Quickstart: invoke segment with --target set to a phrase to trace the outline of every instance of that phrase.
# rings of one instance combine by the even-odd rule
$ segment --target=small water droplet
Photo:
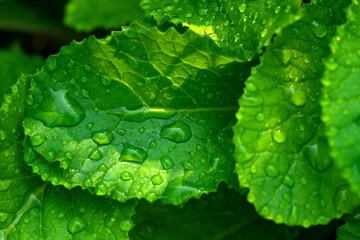
[[[132,179],[133,177],[131,173],[127,171],[123,171],[125,172],[121,173],[121,179],[126,181]]]
[[[179,121],[174,123],[163,126],[161,129],[160,135],[164,138],[168,139],[176,143],[183,143],[187,141],[191,138],[192,134],[190,127],[185,123],[181,121]]]
[[[303,177],[302,176],[300,180],[301,184],[306,185],[307,183],[307,182],[306,178]]]
[[[124,148],[119,159],[119,161],[125,161],[132,162],[143,163],[147,157],[147,152],[141,148],[133,146],[134,145],[128,144],[124,144]]]
[[[163,177],[159,174],[155,174],[157,175],[152,176],[151,180],[154,185],[158,185],[162,184],[164,180],[163,181]]]
[[[272,132],[272,136],[275,142],[280,143],[280,144],[285,142],[286,140],[286,134],[282,131],[279,129],[277,130],[273,130]]]
[[[314,35],[315,36],[319,38],[322,38],[326,36],[327,34],[327,26],[319,24],[316,22],[314,20],[311,24],[311,29]]]
[[[120,223],[120,229],[125,232],[129,232],[134,226],[134,223],[130,220],[122,220]]]
[[[98,166],[98,170],[104,172],[108,171],[108,167],[105,163],[102,163]]]
[[[266,175],[270,177],[277,177],[279,175],[279,171],[278,167],[274,166],[276,165],[268,164],[265,169]]]
[[[102,84],[107,87],[108,85],[109,87],[112,83],[112,79],[110,79],[110,78],[105,76],[101,76],[101,78],[100,79]]]
[[[165,170],[166,168],[166,170],[172,168],[174,166],[174,162],[173,161],[170,157],[167,156],[163,156],[161,159],[161,163]]]
[[[257,114],[256,119],[260,122],[262,122],[265,118],[265,117],[264,113],[261,112]]]
[[[285,176],[284,180],[283,181],[284,184],[290,187],[293,187],[294,185],[294,180],[289,176]]]
[[[40,146],[42,144],[46,141],[46,137],[42,134],[38,133],[30,137],[30,142],[32,146],[37,147],[35,146]]]
[[[241,13],[245,12],[246,8],[246,5],[247,4],[243,3],[239,5],[238,9]]]
[[[156,148],[157,147],[157,143],[155,141],[151,141],[149,145],[149,148],[152,149]]]
[[[115,130],[120,136],[121,134],[121,136],[126,134],[127,132],[127,130],[118,128],[115,129]]]
[[[4,131],[0,130],[0,140],[5,140],[6,138],[6,133]]]
[[[93,185],[93,180],[92,182],[91,178],[85,178],[83,181],[83,185],[87,188],[94,186]]]
[[[143,127],[142,127],[137,131],[141,134],[143,134],[145,132],[145,128]]]
[[[104,183],[100,182],[96,185],[96,190],[97,190],[96,194],[99,195],[103,195],[107,194],[108,190],[108,188]]]
[[[101,152],[98,148],[94,148],[96,149],[93,149],[90,153],[88,157],[93,160],[100,160],[103,156]]]
[[[91,128],[92,130],[92,126],[93,127],[95,123],[93,122],[91,122],[86,125],[86,129],[90,130]]]
[[[270,208],[268,206],[265,206],[261,207],[259,212],[262,216],[266,216],[270,214]]]
[[[46,61],[46,67],[49,72],[51,72],[57,69],[56,59],[54,58],[49,57]]]
[[[78,216],[72,218],[68,224],[67,228],[69,233],[74,234],[83,231],[86,227],[87,226],[85,220],[82,218]]]
[[[103,145],[110,144],[114,138],[112,131],[108,130],[101,130],[92,133],[92,139],[97,143],[100,145]]]
[[[192,163],[187,160],[186,160],[182,162],[182,164],[185,170],[194,170],[195,168]]]

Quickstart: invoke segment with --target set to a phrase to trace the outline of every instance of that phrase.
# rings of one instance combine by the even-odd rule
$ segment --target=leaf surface
[[[141,5],[147,14],[154,17],[159,24],[169,21],[175,24],[181,24],[188,27],[200,35],[211,37],[220,47],[233,49],[240,61],[247,61],[253,58],[257,53],[262,52],[262,47],[267,46],[275,33],[280,33],[283,28],[301,17],[299,13],[301,1],[296,0],[276,1],[255,0],[257,1],[234,0],[224,1],[220,0],[210,1],[197,1],[187,0],[183,1],[165,0],[143,0]]]
[[[26,159],[27,163],[45,179],[70,187],[81,186],[99,195],[110,195],[121,202],[131,198],[145,198],[150,201],[161,198],[164,203],[182,204],[191,197],[198,197],[205,192],[215,191],[218,184],[223,180],[231,186],[237,186],[236,177],[233,173],[234,168],[231,126],[237,106],[236,100],[242,92],[243,81],[249,74],[250,66],[231,62],[235,59],[222,54],[210,39],[202,38],[190,31],[180,35],[173,27],[162,33],[155,27],[150,29],[138,24],[134,24],[122,32],[115,32],[106,40],[97,40],[93,38],[62,48],[60,54],[47,58],[47,67],[33,77],[29,96],[35,101],[28,107],[28,117],[24,120],[25,131],[30,140],[27,146],[44,156],[46,161],[42,158],[36,160],[32,158]]]
[[[77,189],[69,191],[60,186],[55,188],[48,183],[42,182],[39,176],[31,172],[24,162],[24,154],[22,145],[23,131],[21,123],[24,117],[26,91],[30,82],[23,74],[18,81],[11,88],[11,93],[7,93],[0,109],[0,131],[1,135],[0,170],[0,239],[19,240],[52,239],[66,240],[75,239],[128,239],[128,231],[134,226],[131,217],[134,213],[135,200],[123,204],[99,197],[91,195],[87,192]],[[29,58],[24,66],[36,68],[37,58]],[[16,72],[18,65],[11,65]]]
[[[356,240],[360,238],[360,218],[359,220],[360,208],[356,208],[350,215],[346,215],[343,219],[345,222],[345,224],[339,227],[336,232],[337,238],[337,240]]]
[[[130,238],[136,240],[153,240],[151,239],[164,240],[170,239],[179,240],[187,239],[212,240],[219,240],[223,239],[232,240],[246,240],[250,239],[257,240],[288,240],[295,239],[299,232],[300,228],[290,228],[283,225],[278,225],[259,216],[251,205],[247,203],[245,197],[234,190],[228,190],[224,184],[219,186],[217,192],[202,196],[200,200],[191,199],[182,209],[170,205],[166,206],[162,205],[157,201],[152,204],[144,201],[140,202],[136,209],[137,214],[133,217],[136,225],[130,233]]]
[[[360,41],[359,35],[360,25],[359,15],[360,7],[356,0],[347,11],[348,20],[345,24],[338,27],[336,36],[331,44],[332,53],[326,63],[327,70],[322,80],[324,87],[322,102],[323,112],[322,118],[326,125],[326,133],[328,137],[331,148],[331,155],[335,160],[337,166],[341,172],[341,174],[350,184],[351,189],[360,196],[360,175],[359,171],[360,163],[360,140],[359,136],[360,128],[359,124],[360,102],[360,90],[358,82],[360,74],[360,52],[358,48]]]
[[[241,186],[250,188],[248,199],[261,215],[278,223],[285,223],[289,225],[301,225],[305,227],[316,224],[327,224],[331,219],[340,217],[345,213],[351,212],[353,207],[360,201],[350,191],[346,182],[341,178],[338,170],[329,154],[329,148],[327,140],[323,133],[324,128],[320,118],[321,110],[318,100],[321,93],[320,77],[325,70],[321,60],[329,55],[328,45],[334,34],[335,26],[343,21],[343,13],[333,17],[325,13],[330,11],[341,12],[342,7],[327,1],[312,5],[305,4],[305,15],[302,20],[284,29],[283,34],[279,35],[261,58],[261,65],[253,69],[251,77],[247,80],[244,95],[239,99],[240,109],[237,114],[238,122],[234,129],[235,133],[234,142],[236,146],[235,155],[237,162],[237,171]],[[347,2],[341,2],[346,7]]]
[[[70,27],[74,28],[78,31],[85,32],[89,32],[100,28],[109,30],[119,28],[124,25],[134,21],[139,21],[145,16],[139,5],[141,0],[74,0],[70,0],[67,4],[65,10],[64,23]]]

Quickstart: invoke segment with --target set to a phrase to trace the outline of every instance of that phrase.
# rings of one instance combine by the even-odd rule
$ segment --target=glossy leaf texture
[[[135,201],[130,201],[125,204],[95,196],[91,196],[88,192],[83,191],[78,188],[70,191],[61,187],[54,187],[50,184],[42,182],[39,176],[31,172],[30,168],[24,163],[24,153],[21,142],[23,138],[23,131],[21,124],[24,117],[26,91],[30,82],[23,74],[14,86],[6,85],[11,89],[11,93],[5,95],[5,100],[0,109],[0,130],[1,135],[0,168],[0,240],[19,240],[56,239],[62,240],[79,239],[128,239],[128,232],[134,226],[131,217],[134,213]],[[36,62],[29,58],[25,65],[28,69],[32,64],[35,71]],[[18,66],[10,65],[16,72]],[[20,56],[20,63],[25,56]]]
[[[147,14],[154,17],[159,24],[169,21],[175,24],[181,24],[188,27],[200,35],[211,37],[220,47],[233,49],[239,60],[244,61],[250,60],[260,52],[262,52],[262,47],[269,45],[270,41],[274,34],[279,34],[283,28],[300,18],[300,9],[301,1],[297,0],[276,1],[254,0],[256,1],[234,0],[197,1],[187,0],[183,1],[169,0],[143,0],[141,5]]]
[[[296,239],[299,233],[300,228],[291,228],[284,225],[278,225],[262,218],[258,215],[250,204],[246,202],[246,198],[233,189],[229,190],[224,185],[220,185],[216,193],[202,196],[200,200],[191,199],[182,209],[170,205],[164,206],[158,200],[152,204],[144,201],[140,203],[135,209],[137,213],[134,217],[135,225],[134,229],[130,233],[130,238],[134,240],[150,240],[154,239],[161,240],[172,239],[176,240],[191,239],[206,239],[219,240],[223,239],[232,240],[246,240],[250,239],[257,240],[287,240]]]
[[[34,100],[27,108],[28,116],[24,121],[25,133],[29,138],[28,151],[40,153],[44,158],[29,157],[25,161],[46,180],[69,187],[79,186],[99,195],[109,195],[113,198],[123,202],[130,198],[145,198],[150,201],[161,198],[163,203],[182,204],[191,197],[199,198],[201,194],[213,191],[222,180],[233,186],[237,185],[234,169],[232,135],[231,128],[237,107],[237,98],[242,94],[243,80],[250,74],[250,65],[232,62],[234,58],[222,54],[221,50],[209,39],[202,38],[190,31],[180,34],[172,27],[165,32],[161,32],[155,27],[149,28],[135,23],[122,32],[115,32],[107,39],[97,40],[92,37],[80,43],[73,43],[69,46],[62,48],[60,54],[49,57],[45,68],[33,77],[28,97]]]
[[[360,196],[360,175],[359,171],[360,163],[360,140],[359,136],[360,128],[359,124],[360,102],[360,89],[358,84],[360,75],[360,51],[358,47],[360,43],[360,36],[359,32],[360,28],[360,7],[359,2],[355,1],[347,11],[347,22],[343,25],[339,26],[335,37],[331,44],[332,53],[326,63],[326,71],[322,81],[324,86],[323,97],[321,102],[323,109],[322,119],[326,124],[326,135],[328,136],[331,149],[331,155],[335,160],[336,165],[340,170],[342,175],[350,184],[351,189]]]
[[[140,21],[144,16],[143,10],[140,7],[140,0],[73,0],[69,0],[65,8],[64,19],[64,23],[68,26],[82,32],[89,32],[98,29],[117,29],[124,25],[134,21]]]
[[[336,232],[337,238],[337,240],[356,240],[360,238],[360,210],[358,207],[352,214],[348,215],[346,215],[343,219],[345,222],[345,224],[338,228]]]
[[[340,217],[345,213],[349,213],[360,201],[351,192],[346,182],[341,178],[339,170],[328,153],[329,149],[328,142],[324,134],[324,128],[320,118],[321,112],[319,97],[321,93],[321,84],[320,79],[325,69],[322,59],[328,56],[330,52],[328,46],[335,32],[335,25],[341,23],[345,19],[317,13],[321,11],[342,11],[343,7],[327,8],[334,6],[330,1],[310,5],[305,3],[304,8],[305,15],[303,19],[283,30],[283,34],[276,37],[274,44],[269,47],[260,59],[261,65],[253,69],[251,77],[247,80],[244,94],[239,101],[240,109],[237,114],[238,122],[234,129],[235,133],[234,142],[236,146],[235,155],[237,162],[236,170],[239,176],[240,185],[249,188],[248,201],[252,202],[259,213],[266,218],[272,219],[277,223],[285,223],[291,226],[300,225],[307,227],[317,224],[327,224],[331,219]],[[347,2],[341,2],[345,7]],[[313,11],[318,14],[312,16]]]

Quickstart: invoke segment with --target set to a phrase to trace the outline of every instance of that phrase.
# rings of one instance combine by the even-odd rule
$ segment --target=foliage
[[[0,1],[0,32],[8,39],[0,44],[0,217],[0,239],[211,239],[302,239],[306,236],[332,240],[331,232],[342,222],[329,222],[343,217],[345,224],[337,229],[338,239],[359,239],[359,176],[359,89],[358,85],[360,60],[359,45],[360,6],[358,1],[313,0],[309,3],[299,1],[229,0],[196,1],[154,0],[129,1],[71,0],[56,3],[62,7],[47,9],[45,0],[37,0],[30,4],[26,0]],[[52,46],[51,55],[41,44]],[[68,45],[63,42],[79,38]],[[64,9],[64,15],[59,14],[58,9]],[[30,53],[41,53],[45,58]]]

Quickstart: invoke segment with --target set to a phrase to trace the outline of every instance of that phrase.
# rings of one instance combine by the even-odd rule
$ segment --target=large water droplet
[[[100,182],[96,185],[96,190],[97,190],[96,194],[99,195],[103,195],[107,194],[108,190],[108,188],[104,183]]]
[[[163,156],[161,159],[161,163],[164,168],[165,169],[169,169],[173,167],[174,166],[174,162],[173,161],[170,157],[166,156]]]
[[[37,133],[30,137],[30,141],[31,145],[35,147],[38,146],[39,146],[45,142],[46,138],[43,134]]]
[[[160,135],[164,138],[168,139],[176,143],[183,143],[187,141],[191,138],[192,134],[190,127],[185,123],[181,121],[179,121],[174,123],[166,125],[161,128],[161,132]]]
[[[67,228],[69,232],[69,233],[74,234],[78,233],[85,229],[87,225],[84,219],[78,216],[72,218],[68,224]]]
[[[110,144],[114,138],[113,134],[111,130],[98,130],[100,131],[93,132],[92,135],[92,139],[97,143],[100,145],[103,145]]]
[[[44,102],[36,112],[31,113],[31,116],[35,118],[44,122],[46,126],[52,127],[57,126],[75,126],[81,122],[85,117],[85,111],[77,101],[72,98],[68,96],[66,90],[62,90],[54,91],[50,88],[50,94],[44,91]]]
[[[163,177],[159,174],[155,174],[157,175],[152,176],[151,180],[154,185],[159,185],[163,183]]]
[[[5,222],[7,220],[8,216],[8,214],[6,213],[0,212],[0,223]],[[1,240],[1,235],[0,238]]]
[[[127,180],[133,179],[131,178],[133,177],[131,173],[127,171],[126,171],[122,173],[121,174],[121,179],[126,181]]]
[[[280,143],[284,143],[286,140],[286,134],[282,131],[279,129],[277,130],[273,130],[272,132],[272,136],[275,142]]]
[[[143,163],[147,157],[147,152],[141,148],[133,146],[134,145],[128,144],[124,144],[124,148],[119,159],[119,161],[125,161],[132,162]]]

